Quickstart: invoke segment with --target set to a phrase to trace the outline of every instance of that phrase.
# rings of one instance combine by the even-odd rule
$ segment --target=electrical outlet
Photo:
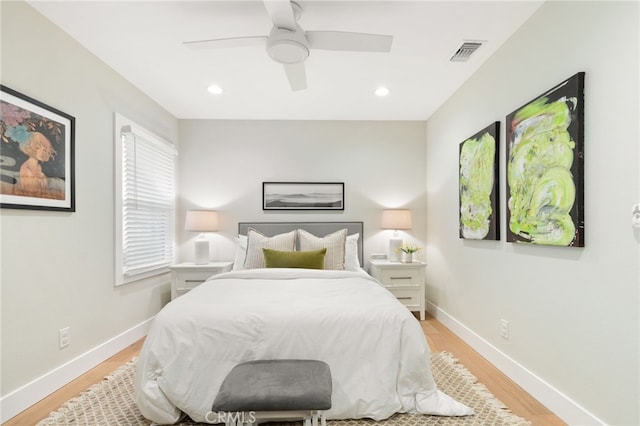
[[[500,336],[508,341],[509,337],[509,323],[506,319],[501,319],[500,322]]]
[[[70,327],[66,327],[59,330],[59,349],[61,349],[67,347],[70,343]]]

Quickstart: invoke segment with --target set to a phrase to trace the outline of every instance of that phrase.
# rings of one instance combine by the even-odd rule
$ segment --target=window
[[[115,180],[116,198],[115,202],[116,232],[115,250],[116,278],[116,286],[162,273],[168,272],[168,266],[173,263],[174,257],[175,187],[176,151],[173,145],[117,113],[115,119]]]

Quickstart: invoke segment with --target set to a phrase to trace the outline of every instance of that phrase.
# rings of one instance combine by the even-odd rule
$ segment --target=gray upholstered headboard
[[[246,235],[250,227],[267,236],[271,236],[291,231],[297,229],[303,229],[317,236],[321,237],[336,231],[346,228],[348,235],[359,233],[358,244],[358,255],[361,267],[364,265],[363,258],[363,222],[240,222],[238,225],[238,233],[242,235]]]

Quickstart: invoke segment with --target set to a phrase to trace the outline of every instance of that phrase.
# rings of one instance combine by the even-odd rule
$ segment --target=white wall
[[[15,400],[28,401],[11,392],[90,351],[152,317],[169,297],[169,279],[166,275],[156,284],[145,282],[114,288],[114,240],[113,115],[116,110],[174,142],[178,134],[178,121],[25,3],[2,1],[1,6],[2,65],[1,70],[2,84],[76,117],[75,157],[76,213],[2,209],[0,213],[1,235],[1,289],[2,373],[3,421],[16,406]],[[67,326],[71,327],[71,345],[58,350],[58,329]],[[37,399],[37,390],[29,388],[22,393]]]
[[[639,154],[639,13],[638,2],[551,2],[545,3],[537,13],[427,122],[427,259],[428,299],[502,352],[606,423],[624,425],[640,424],[639,359],[639,233],[630,226],[631,206],[640,201]],[[586,71],[585,104],[585,249],[518,245],[504,242],[458,240],[458,144],[496,119],[502,122],[500,150],[502,235],[506,235],[505,213],[505,115],[579,71]],[[500,318],[510,321],[510,340],[499,337]]]
[[[180,125],[179,189],[180,199],[179,221],[184,224],[185,210],[192,208],[212,208],[221,211],[221,231],[211,236],[211,257],[219,259],[233,259],[234,249],[233,239],[236,234],[238,221],[364,221],[365,257],[372,252],[386,252],[392,231],[380,231],[381,210],[385,208],[409,208],[413,210],[414,228],[403,235],[405,239],[423,244],[425,240],[425,226],[424,217],[426,208],[425,187],[425,122],[306,121],[181,120]],[[332,181],[345,183],[345,211],[305,212],[262,211],[262,183],[266,181]],[[180,256],[183,261],[192,260],[193,240],[196,236],[182,231]]]

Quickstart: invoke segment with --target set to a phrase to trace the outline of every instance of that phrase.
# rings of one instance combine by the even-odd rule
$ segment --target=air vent
[[[477,41],[465,41],[457,50],[450,59],[450,61],[455,62],[466,62],[470,57],[478,48],[482,46],[483,42]]]

